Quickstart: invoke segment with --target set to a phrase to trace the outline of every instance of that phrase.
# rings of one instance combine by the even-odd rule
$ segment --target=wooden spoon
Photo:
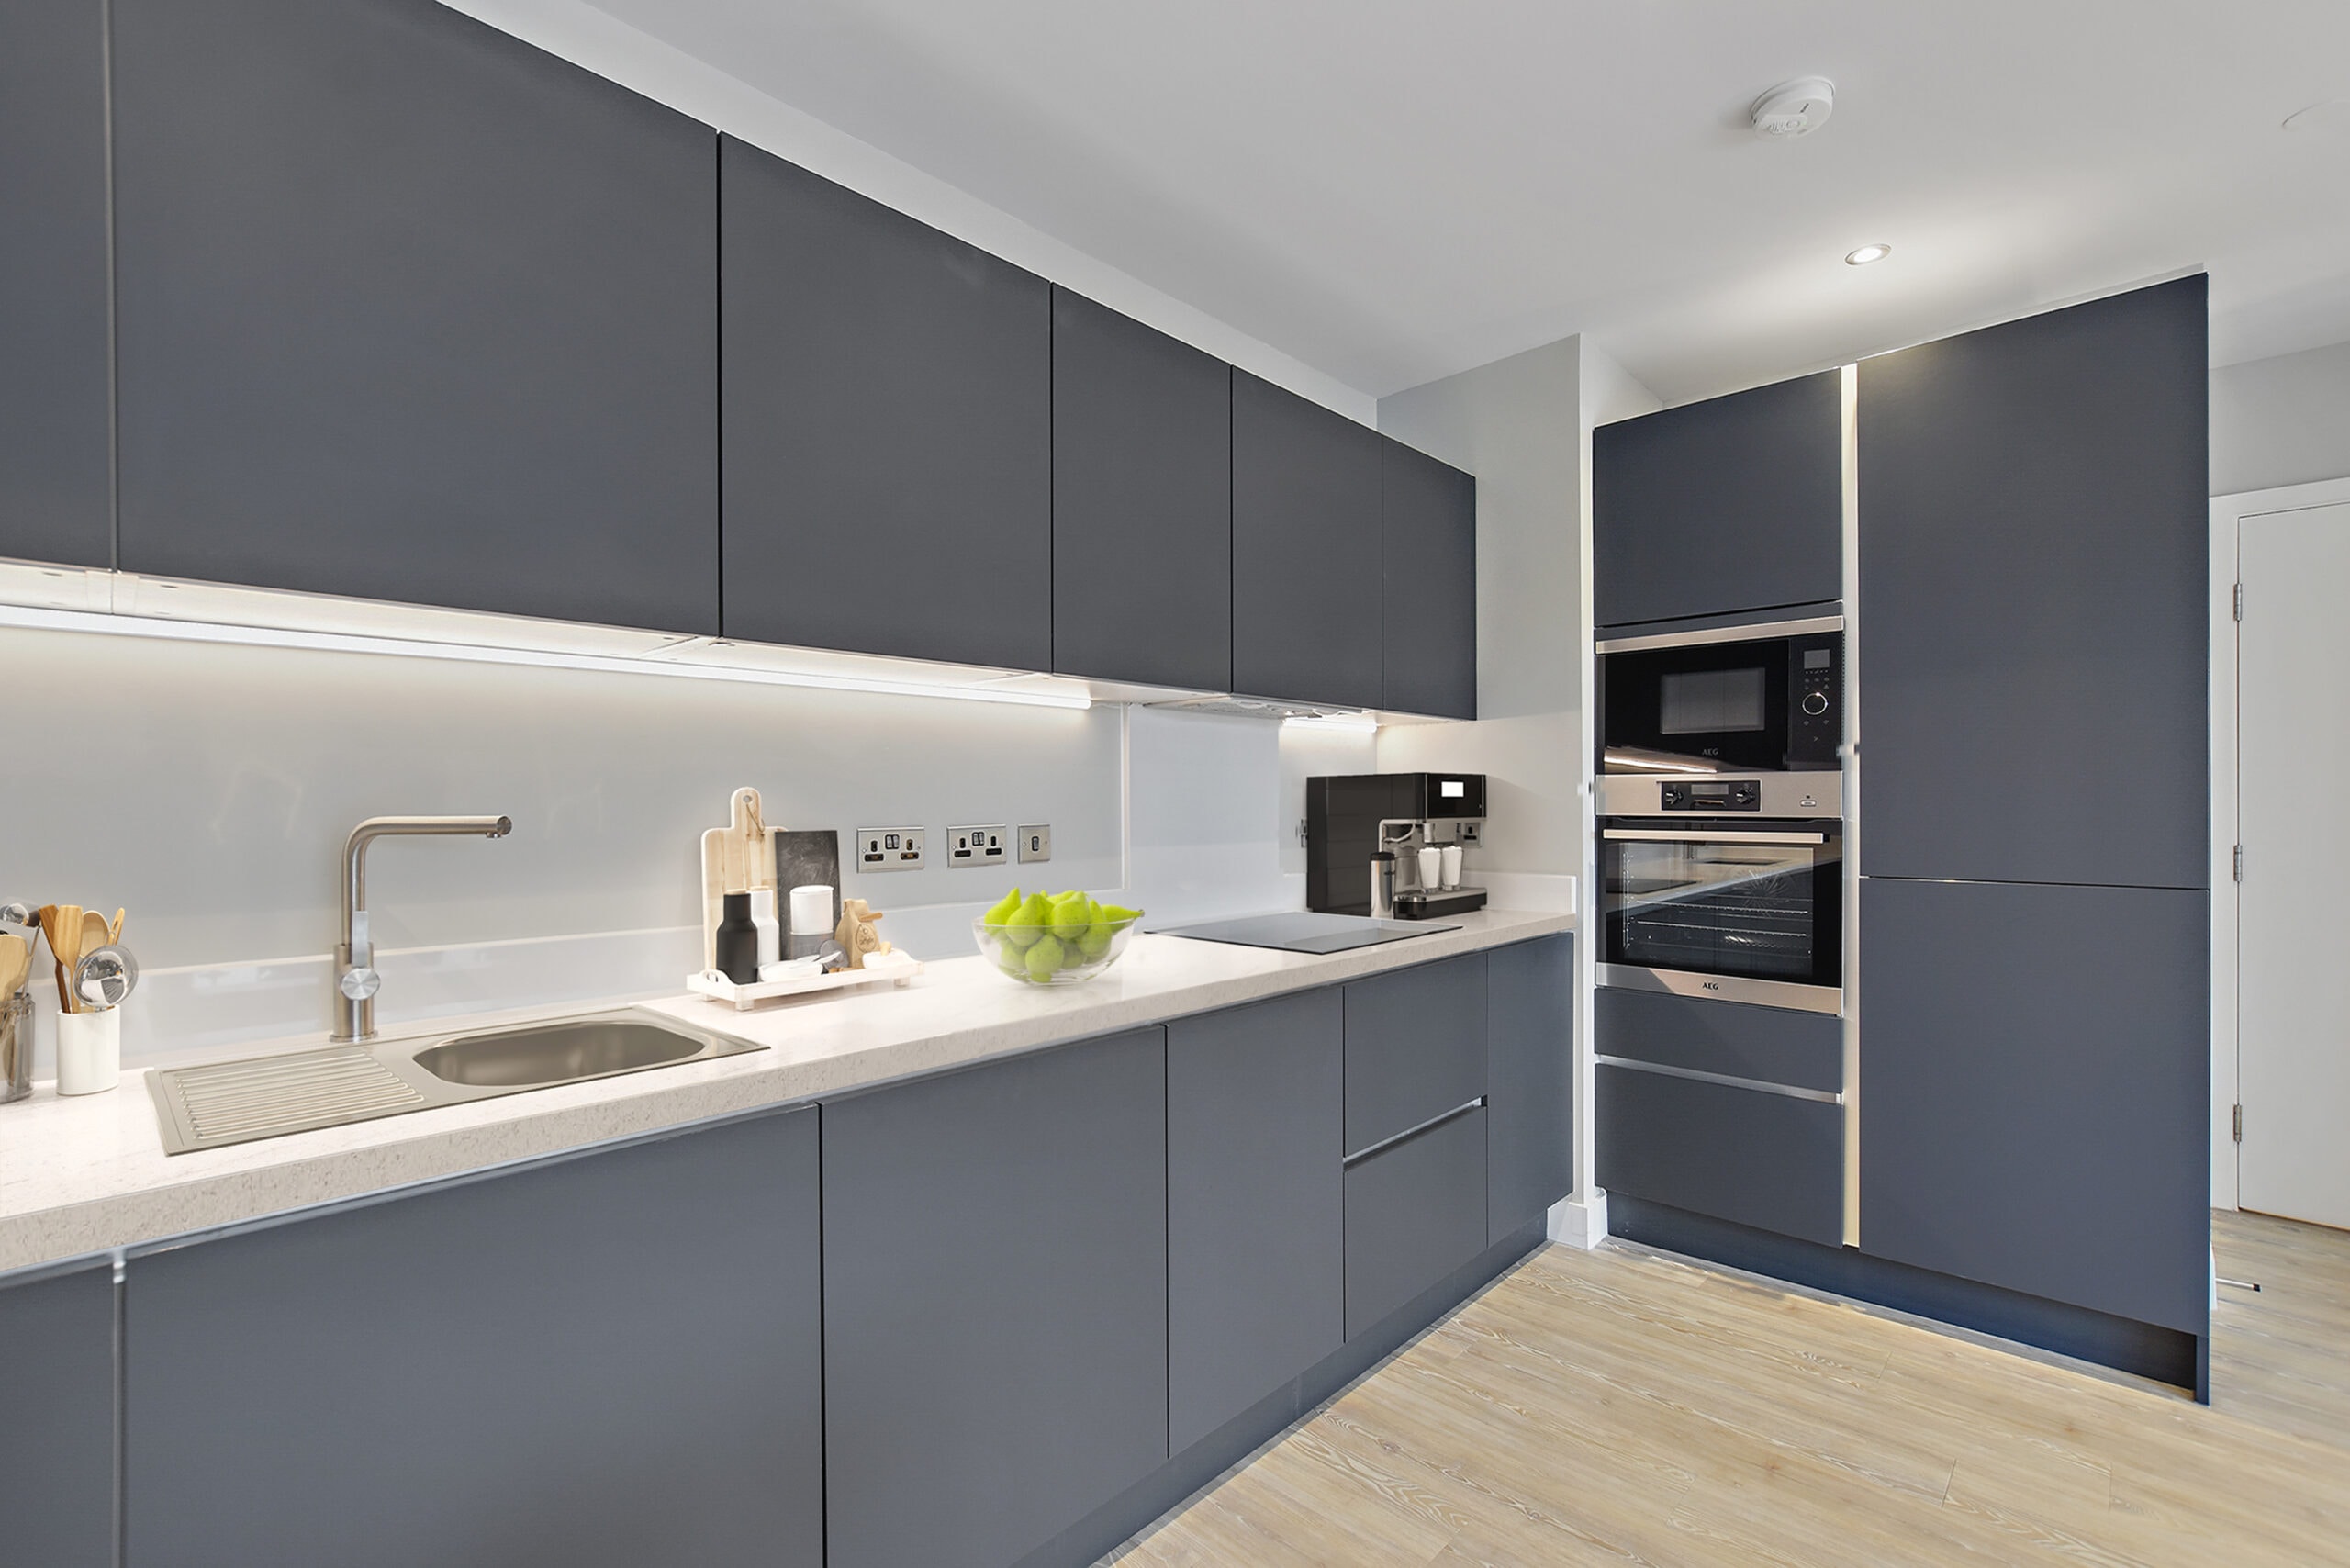
[[[82,927],[81,954],[87,954],[107,946],[111,938],[108,923],[101,912],[94,910],[85,910]]]
[[[83,910],[77,905],[45,905],[40,913],[45,934],[57,964],[57,985],[62,1010],[68,1013],[78,1012],[71,989],[70,975],[80,956],[83,937]]]
[[[11,996],[24,984],[29,969],[31,958],[30,943],[12,934],[0,934],[0,1001]]]

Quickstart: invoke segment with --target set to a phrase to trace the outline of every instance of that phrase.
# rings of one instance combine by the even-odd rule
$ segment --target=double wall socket
[[[1002,865],[1008,859],[1011,842],[1010,830],[1003,824],[951,827],[947,831],[949,868]]]
[[[867,872],[921,869],[924,865],[924,830],[919,827],[860,828],[856,834],[856,868]]]

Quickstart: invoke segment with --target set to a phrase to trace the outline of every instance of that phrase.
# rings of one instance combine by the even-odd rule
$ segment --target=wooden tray
[[[840,970],[814,977],[738,985],[715,971],[698,972],[686,977],[687,989],[716,1003],[730,1004],[737,1011],[747,1011],[764,1002],[790,997],[884,984],[904,987],[923,971],[924,966],[915,959],[889,962],[896,954],[869,957],[868,965],[881,958],[880,967]]]

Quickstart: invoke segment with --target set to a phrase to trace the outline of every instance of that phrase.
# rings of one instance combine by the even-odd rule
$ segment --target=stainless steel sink
[[[437,1032],[195,1067],[152,1070],[148,1074],[166,1153],[176,1154],[636,1071],[714,1059],[766,1047],[638,1010],[620,1010],[504,1029],[452,1036]]]

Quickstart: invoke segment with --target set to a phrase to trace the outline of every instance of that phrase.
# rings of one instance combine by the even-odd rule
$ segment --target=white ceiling
[[[2334,0],[595,0],[602,10],[1371,395],[1382,395],[1581,330],[1672,402],[1776,377],[2136,281],[2208,265],[2213,275],[2215,364],[2350,339],[2350,111],[2288,132],[2286,116],[2321,99],[2350,99],[2350,4]],[[1765,144],[1742,128],[1750,101],[1781,79],[1812,73],[1838,84],[1833,120],[1808,139]],[[1876,240],[1897,247],[1889,262],[1850,269],[1844,252]]]

